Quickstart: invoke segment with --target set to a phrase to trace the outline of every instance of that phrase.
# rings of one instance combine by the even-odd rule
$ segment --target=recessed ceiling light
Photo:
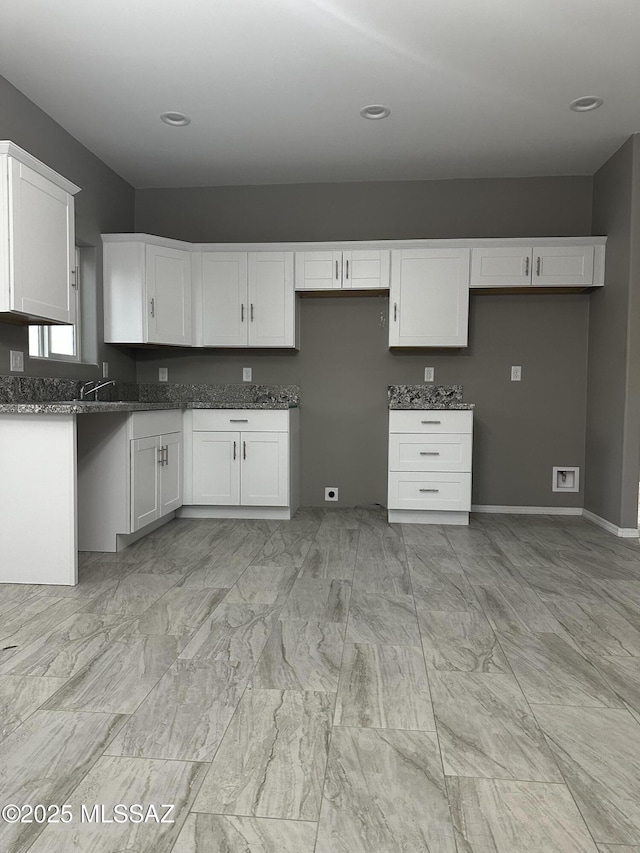
[[[169,111],[162,114],[160,117],[163,122],[168,125],[177,127],[181,127],[189,125],[191,121],[190,117],[181,112],[173,111]]]
[[[595,96],[583,96],[572,101],[569,106],[572,111],[579,112],[583,112],[592,111],[600,107],[603,103],[603,99]]]
[[[390,115],[391,111],[387,106],[381,105],[369,105],[364,107],[360,110],[360,114],[363,118],[371,120],[378,120],[386,118]]]

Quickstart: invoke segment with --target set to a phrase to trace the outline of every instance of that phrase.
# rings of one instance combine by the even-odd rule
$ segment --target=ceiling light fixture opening
[[[167,111],[160,116],[162,122],[170,126],[179,127],[183,127],[189,125],[191,121],[191,118],[185,114],[177,111]]]
[[[364,118],[370,120],[378,120],[386,118],[390,115],[391,111],[388,106],[374,104],[363,107],[360,111],[360,115]]]
[[[572,101],[569,106],[572,111],[579,112],[585,112],[592,111],[600,107],[603,103],[603,99],[595,96],[583,96]]]

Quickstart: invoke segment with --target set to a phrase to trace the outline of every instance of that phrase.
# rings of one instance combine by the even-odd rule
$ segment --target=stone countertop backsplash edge
[[[440,410],[471,410],[475,409],[475,404],[463,402],[463,390],[461,385],[435,385],[414,384],[410,385],[388,385],[388,406],[390,410],[425,410],[429,409]]]

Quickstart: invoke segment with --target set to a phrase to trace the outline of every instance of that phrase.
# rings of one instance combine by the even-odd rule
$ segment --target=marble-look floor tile
[[[555,594],[572,599],[592,601],[596,595],[593,588],[593,582],[567,567],[551,566],[536,566],[518,569],[524,582],[537,593],[548,594]]]
[[[625,656],[594,656],[592,660],[597,668],[603,675],[611,688],[627,706],[636,719],[640,722],[640,658]]]
[[[502,551],[491,538],[488,534],[479,529],[471,527],[447,527],[445,530],[446,535],[454,551],[459,558],[471,558],[491,556],[496,557],[502,556]]]
[[[479,609],[480,605],[472,588],[463,573],[445,571],[437,567],[433,562],[421,560],[415,553],[410,557],[412,587],[417,606],[422,606],[428,610],[444,611],[451,610],[455,611]]]
[[[180,655],[182,659],[225,660],[233,665],[251,663],[255,666],[272,630],[278,614],[278,609],[273,609],[270,605],[256,604],[229,604],[222,602],[196,633]]]
[[[484,615],[478,611],[431,611],[418,606],[418,619],[427,669],[467,672],[511,672],[495,634]]]
[[[35,853],[110,853],[117,851],[135,851],[139,853],[170,853],[207,768],[205,764],[122,757],[105,756],[100,758],[66,802],[70,803],[73,814],[80,816],[82,804],[92,804],[98,800],[103,807],[106,816],[110,817],[116,804],[141,804],[145,813],[150,804],[156,807],[157,820],[133,821],[106,823],[81,821],[78,816],[72,824],[49,824],[31,849]]]
[[[94,713],[75,713],[37,710],[27,720],[0,743],[0,804],[63,804],[69,802],[69,796],[92,766],[125,719],[118,715]],[[9,853],[19,853],[26,850],[45,826],[37,823],[7,823],[0,820],[0,849]],[[43,848],[51,853],[52,848]]]
[[[345,648],[335,712],[334,725],[345,726],[435,731],[435,724],[423,656],[420,649],[413,647],[374,645],[368,644],[347,644]]]
[[[567,784],[595,841],[612,844],[640,844],[640,727],[627,710],[533,705],[533,710],[559,764]]]
[[[501,541],[500,546],[506,559],[519,570],[534,567],[549,567],[553,566],[566,567],[566,563],[564,563],[553,548],[547,547],[536,541],[522,541],[514,543],[506,543]]]
[[[333,733],[316,849],[316,853],[388,853],[428,851],[432,853],[456,853],[436,735],[429,732],[343,728],[335,727]]]
[[[338,531],[349,530],[358,532],[360,527],[360,511],[356,508],[341,508],[337,510],[325,510],[316,538],[325,536],[324,534],[335,530]]]
[[[593,664],[557,634],[499,633],[498,638],[517,679],[528,701],[543,704],[574,705],[609,707],[623,707],[622,703]]]
[[[121,634],[123,624],[120,616],[104,616],[97,614],[78,612],[73,614],[53,630],[22,646],[5,662],[0,664],[0,673],[53,677],[67,679],[77,674],[81,670],[116,638]]]
[[[458,853],[597,853],[597,849],[567,787],[563,784],[449,777],[447,781]]]
[[[63,688],[47,703],[47,708],[66,710],[105,712],[127,714],[132,714],[149,692],[178,656],[179,650],[178,640],[174,637],[153,635],[115,641],[102,652],[83,670],[67,682]]]
[[[297,523],[292,520],[287,526],[281,525],[255,556],[253,561],[256,565],[269,566],[287,566],[301,568],[312,545],[319,523],[310,524],[306,522]]]
[[[26,604],[39,596],[44,594],[49,589],[55,589],[58,587],[48,587],[38,584],[8,584],[2,584],[2,594],[0,597],[0,614],[3,614],[17,606]]]
[[[82,609],[83,603],[78,599],[71,600],[51,598],[52,604],[35,617],[28,620],[12,634],[4,637],[0,643],[0,667],[4,668],[5,664],[29,645],[48,635],[62,624],[72,615]]]
[[[411,547],[420,549],[424,549],[425,553],[434,549],[437,551],[444,549],[451,551],[451,546],[445,532],[444,526],[439,525],[400,524],[404,542],[406,547]]]
[[[127,637],[151,635],[173,635],[185,645],[201,626],[213,613],[226,596],[228,589],[205,589],[199,590],[183,587],[173,587],[138,617],[133,620],[123,632],[123,636]]]
[[[349,609],[349,600],[351,592],[351,585],[349,581],[336,579],[320,580],[300,578],[295,583],[280,616],[281,620],[296,619],[324,622],[346,622]]]
[[[298,571],[296,568],[288,567],[258,566],[254,564],[247,568],[229,591],[226,597],[226,603],[283,605],[290,592]]]
[[[420,638],[413,596],[399,596],[371,594],[356,590],[351,597],[346,641],[350,643],[367,643],[393,645],[420,646]]]
[[[2,613],[2,619],[0,623],[0,641],[7,640],[18,633],[22,629],[28,626],[30,622],[35,621],[36,633],[41,633],[40,627],[45,619],[49,623],[58,624],[73,612],[79,609],[81,605],[78,603],[70,602],[62,598],[41,595],[32,598]],[[59,614],[63,614],[61,619]]]
[[[640,853],[640,846],[616,845],[607,845],[600,844],[596,846],[599,853]]]
[[[333,696],[322,693],[248,689],[243,696],[215,757],[196,801],[195,811],[297,820],[318,820],[333,707]]]
[[[45,678],[30,676],[10,676],[2,675],[0,679],[0,740],[6,737],[35,711],[64,684],[66,679],[62,678]]]
[[[522,585],[501,586],[474,584],[473,588],[488,619],[494,630],[502,631],[554,633],[562,633],[562,629],[557,620],[553,617],[537,594],[531,589]]]
[[[561,782],[562,778],[537,724],[516,681],[512,676],[500,674],[441,672],[431,672],[430,680],[433,703],[445,771],[447,775],[554,782]]]
[[[202,762],[211,761],[245,688],[251,669],[236,670],[224,661],[206,662],[177,660],[152,690],[108,749],[108,754]]]
[[[412,589],[404,545],[401,538],[362,532],[359,539],[354,578],[354,586],[367,592],[397,595],[412,595]]]
[[[523,583],[519,570],[508,560],[504,556],[490,555],[464,555],[459,555],[460,562],[464,572],[468,579],[473,585],[477,584],[500,587],[521,587]]]
[[[85,609],[89,612],[106,615],[119,615],[124,618],[138,616],[146,610],[158,599],[182,579],[181,573],[163,574],[137,573],[129,573],[123,577],[113,586],[100,596],[90,602]]]
[[[625,567],[619,563],[608,553],[601,554],[582,548],[578,550],[562,549],[561,554],[564,563],[582,575],[594,579],[612,579],[633,581],[637,574],[631,569]]]
[[[277,621],[261,655],[250,682],[254,688],[270,689],[333,692],[337,691],[344,642],[345,624],[335,622],[317,622],[301,620]]]
[[[205,558],[204,560],[200,560],[179,584],[179,588],[200,589],[208,589],[231,588],[243,574],[249,564],[250,559],[242,558],[235,559]]]
[[[423,564],[429,567],[432,567],[441,572],[463,574],[463,569],[458,558],[449,545],[445,547],[434,545],[407,543],[406,548],[407,560],[410,570],[413,570],[416,564]]]
[[[336,527],[331,527],[324,530],[322,525],[315,539],[305,558],[301,571],[301,577],[307,577],[321,579],[342,579],[351,580],[355,566],[359,533],[358,529],[343,529]]]
[[[291,821],[235,816],[216,815],[203,813],[191,813],[188,818],[171,853],[314,853],[317,827],[316,822]]]
[[[549,610],[584,653],[590,655],[621,655],[640,656],[640,632],[610,606],[604,602],[571,601],[561,596],[546,594],[542,594],[542,598]]]
[[[640,629],[640,580],[627,581],[607,580],[595,580],[591,582],[593,587],[604,601],[618,611],[635,629]]]

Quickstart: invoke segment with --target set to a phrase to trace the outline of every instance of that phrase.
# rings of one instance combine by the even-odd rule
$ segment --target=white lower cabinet
[[[468,524],[471,499],[472,410],[394,410],[389,412],[388,518],[390,522],[436,524]]]
[[[204,516],[289,517],[298,505],[298,410],[195,410],[184,415],[191,423],[185,430],[185,437],[190,447],[187,451],[187,467],[190,475],[185,491],[185,503],[194,509],[183,508],[181,515]]]
[[[182,433],[177,433],[141,438],[131,440],[131,527],[130,532],[134,532],[178,508],[182,502]]]

